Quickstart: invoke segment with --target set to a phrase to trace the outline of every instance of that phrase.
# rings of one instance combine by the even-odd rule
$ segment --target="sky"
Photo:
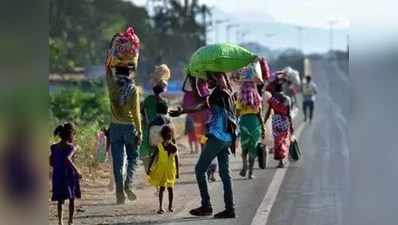
[[[351,17],[353,8],[358,5],[351,1],[343,0],[199,0],[199,4],[205,4],[213,8],[215,19],[227,19],[229,24],[239,24],[239,28],[232,28],[228,34],[226,31],[226,23],[218,25],[217,31],[213,30],[209,32],[208,39],[208,43],[228,41],[235,43],[246,41],[252,41],[257,42],[273,49],[286,48],[299,48],[299,45],[305,53],[322,52],[327,52],[330,48],[330,22],[333,22],[333,27],[334,31],[333,38],[333,49],[346,49],[347,45],[350,24],[349,15]],[[147,0],[129,0],[138,5],[144,6]],[[298,33],[297,26],[306,27],[301,34]],[[239,33],[245,33],[244,38],[238,38]],[[300,40],[300,34],[302,42],[298,41]]]
[[[333,20],[338,20],[340,23],[334,26],[338,27],[349,27],[349,16],[352,12],[352,8],[347,6],[349,5],[347,0],[243,0],[199,0],[199,3],[203,3],[210,6],[214,6],[228,13],[235,13],[251,15],[268,17],[271,16],[278,22],[315,27],[328,27],[328,21]],[[147,0],[129,0],[139,5],[144,5]]]

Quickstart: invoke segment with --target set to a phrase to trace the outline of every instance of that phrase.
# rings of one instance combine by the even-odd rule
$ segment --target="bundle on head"
[[[153,85],[153,86],[160,85],[167,85],[168,80],[171,78],[171,73],[169,68],[166,64],[162,64],[160,65],[155,67],[155,68],[152,74],[151,75],[151,81]]]
[[[241,86],[240,94],[239,99],[241,103],[251,107],[257,108],[258,107],[261,105],[262,99],[259,93],[258,92],[256,83],[253,81],[244,81]]]
[[[106,66],[112,68],[118,66],[129,67],[134,69],[137,67],[140,45],[140,41],[133,28],[129,27],[126,31],[115,34],[111,41],[110,46],[108,50],[106,62]]]
[[[267,80],[270,79],[271,75],[271,72],[268,64],[265,58],[260,58],[259,62],[260,64],[262,75],[263,80]]]

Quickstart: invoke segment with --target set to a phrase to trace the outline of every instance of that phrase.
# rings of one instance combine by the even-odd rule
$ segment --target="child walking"
[[[174,131],[170,125],[164,125],[161,130],[160,133],[163,140],[161,144],[158,145],[151,158],[147,172],[149,176],[149,182],[154,186],[159,188],[159,207],[158,214],[164,214],[163,205],[163,194],[166,188],[167,188],[169,196],[169,204],[168,211],[173,213],[173,188],[176,182],[179,177],[179,164],[178,159],[177,148],[174,142]],[[152,169],[152,164],[153,164],[156,158],[157,160]]]
[[[82,177],[81,174],[75,165],[72,160],[75,150],[73,143],[74,139],[75,129],[73,123],[67,123],[58,126],[54,131],[54,135],[59,137],[62,139],[58,143],[51,145],[50,166],[53,167],[52,186],[52,201],[58,201],[58,215],[59,225],[63,225],[62,207],[65,200],[69,199],[69,220],[68,225],[73,225],[73,216],[75,207],[74,202],[74,198],[81,198],[79,179]]]

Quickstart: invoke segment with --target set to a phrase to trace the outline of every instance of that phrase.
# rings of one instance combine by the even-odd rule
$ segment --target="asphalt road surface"
[[[307,123],[300,140],[305,159],[296,165],[291,165],[287,172],[270,215],[267,225],[343,225],[343,215],[347,205],[347,193],[349,185],[349,156],[346,115],[350,111],[349,80],[347,73],[341,70],[337,62],[325,60],[311,61],[314,80],[318,87],[318,95],[315,106],[315,117],[312,123]]]

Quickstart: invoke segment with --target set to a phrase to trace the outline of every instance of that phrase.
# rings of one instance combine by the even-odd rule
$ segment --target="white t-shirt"
[[[315,83],[311,81],[310,83],[304,83],[302,88],[302,92],[304,100],[308,100],[315,101],[315,96],[317,93],[317,87]]]

